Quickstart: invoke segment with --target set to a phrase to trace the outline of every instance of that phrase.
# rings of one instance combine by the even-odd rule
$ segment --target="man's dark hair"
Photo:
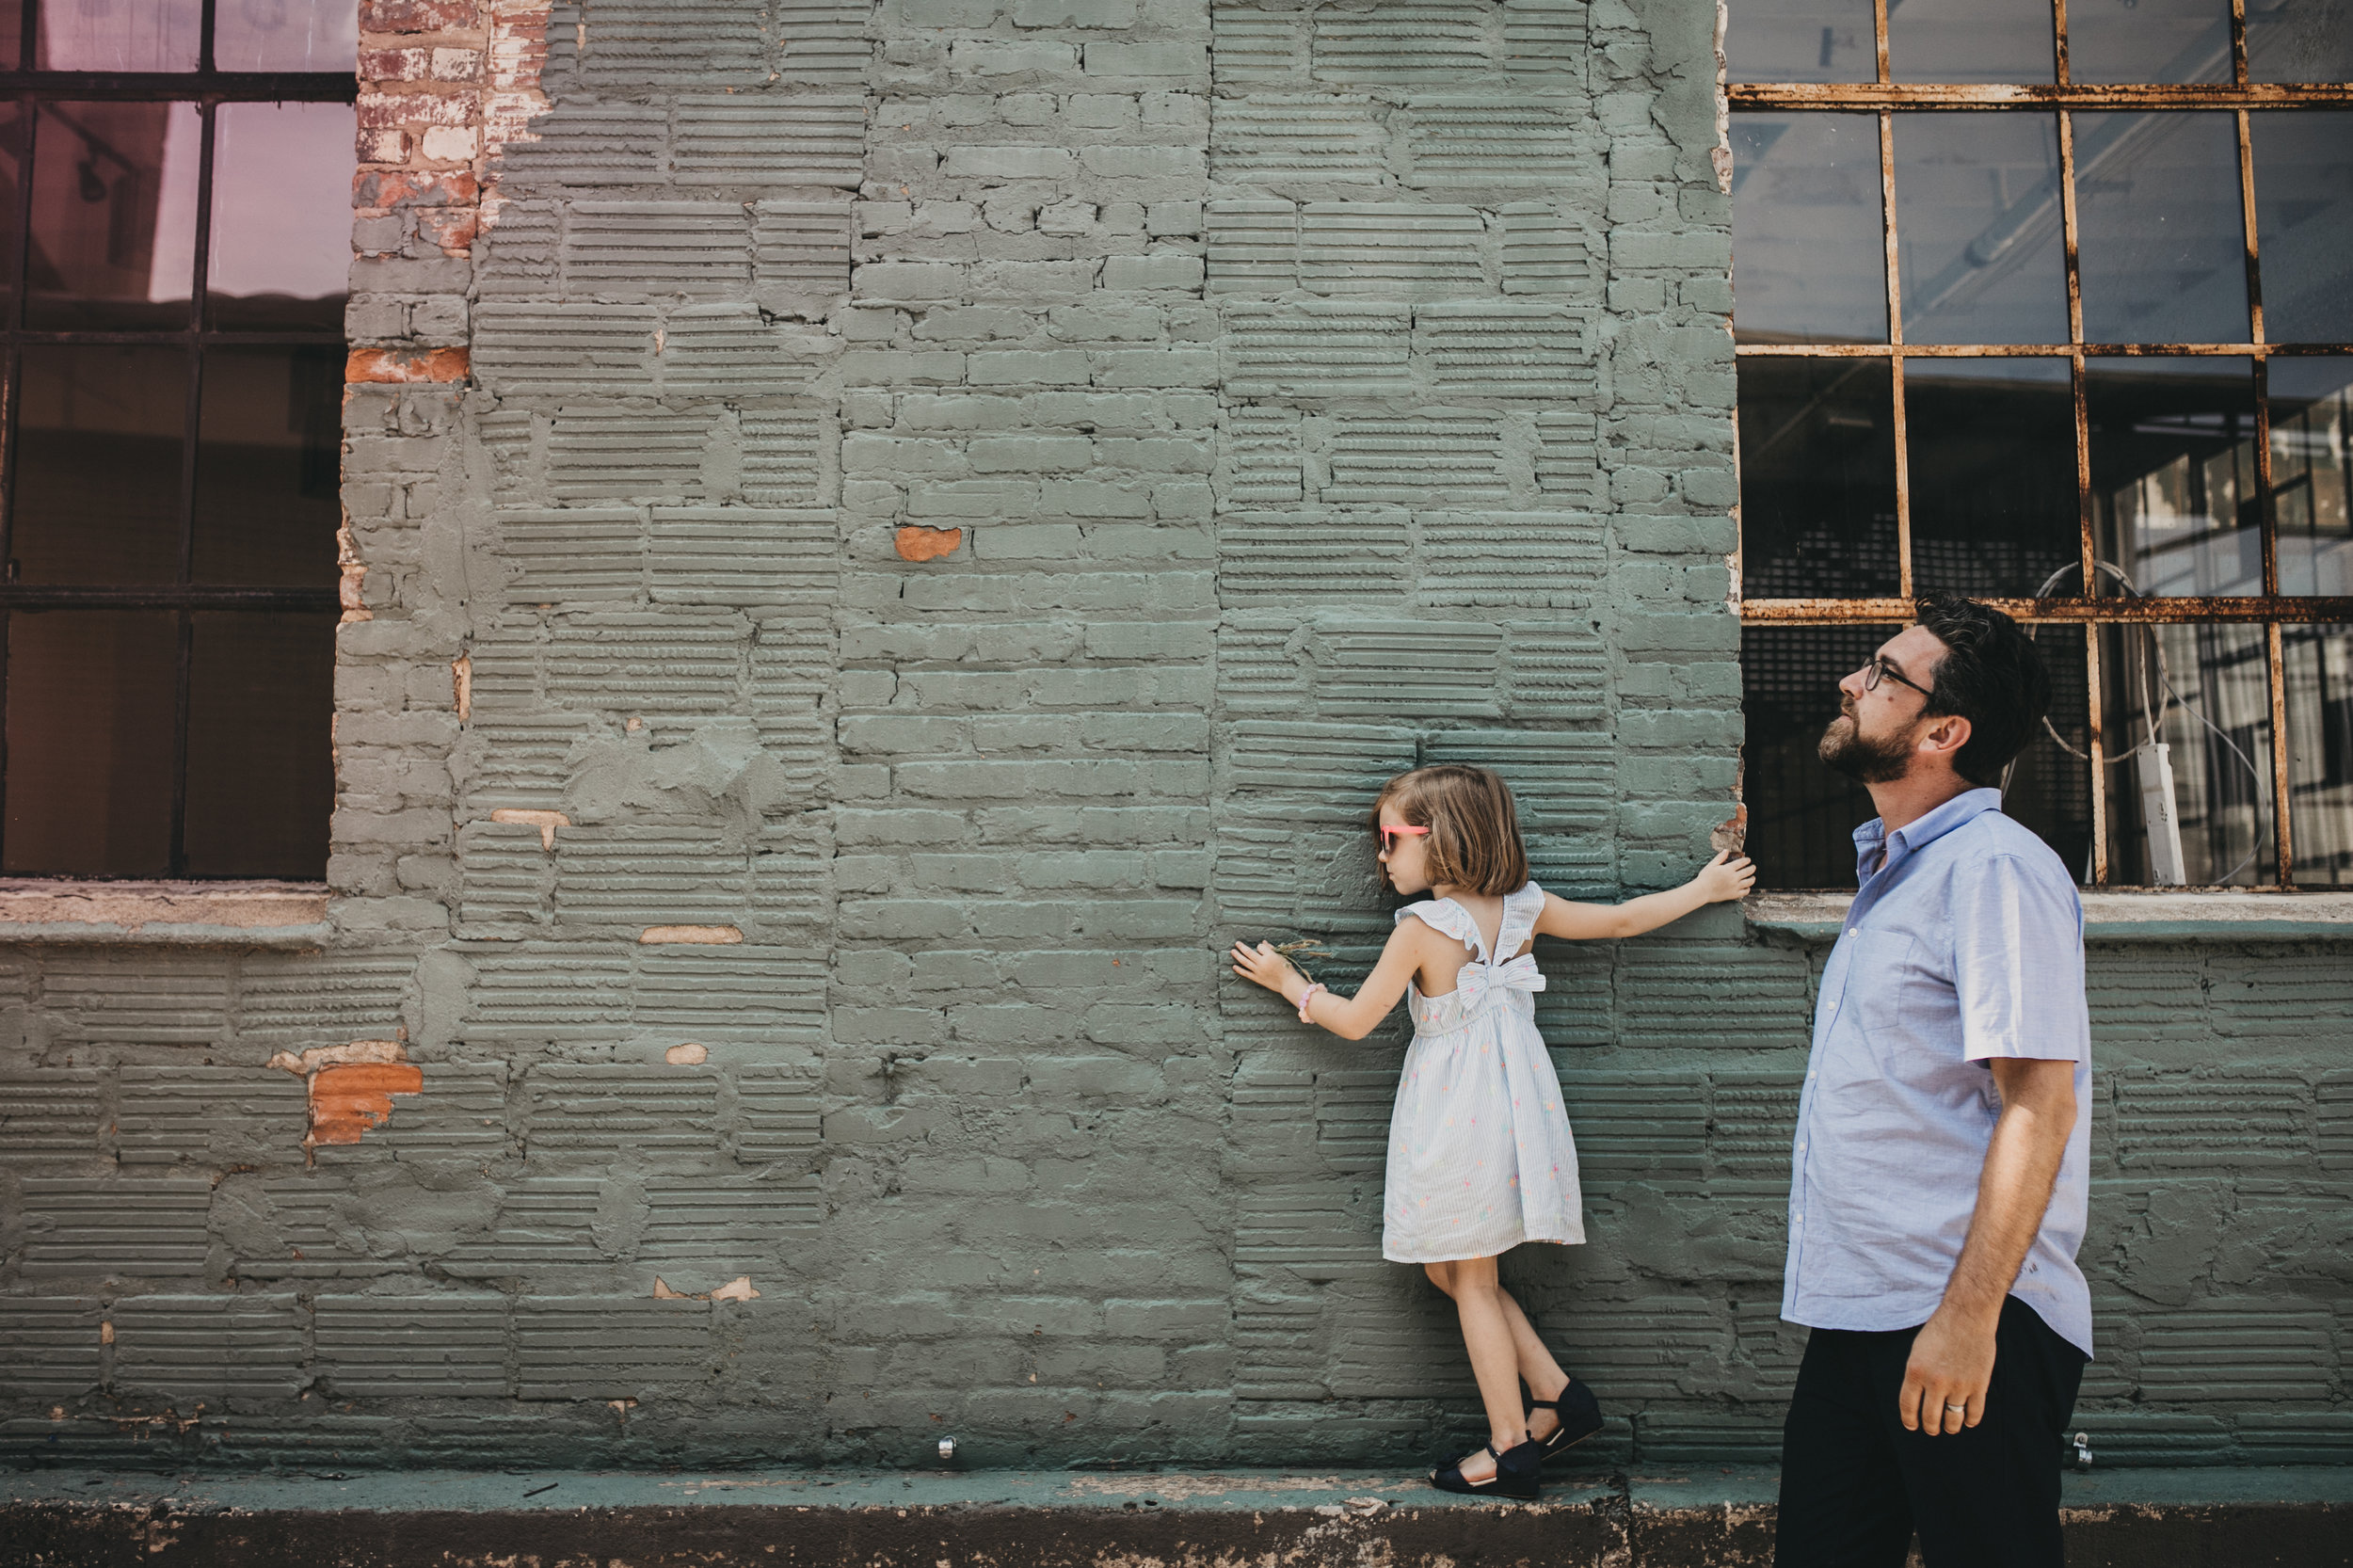
[[[1996,784],[2008,764],[2022,751],[2041,724],[2050,703],[2051,680],[2035,643],[2010,616],[1979,601],[1951,593],[1923,596],[1915,604],[1918,623],[1941,640],[1947,650],[1935,668],[1928,712],[1969,719],[1972,736],[1955,756],[1955,769],[1967,780],[1983,787]]]

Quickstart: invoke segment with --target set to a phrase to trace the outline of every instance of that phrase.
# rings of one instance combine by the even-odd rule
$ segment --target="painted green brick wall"
[[[1709,4],[1563,0],[900,0],[597,4],[554,10],[540,117],[504,155],[495,221],[470,258],[378,256],[358,271],[357,339],[470,347],[472,387],[354,388],[345,486],[370,618],[342,630],[334,900],[323,952],[19,948],[0,960],[0,1446],[22,1457],[355,1464],[920,1460],[951,1431],[976,1463],[1403,1461],[1467,1421],[1475,1398],[1440,1302],[1377,1253],[1381,1139],[1402,1036],[1314,1036],[1215,959],[1235,935],[1321,935],[1359,971],[1388,927],[1357,821],[1375,783],[1419,760],[1488,761],[1519,788],[1542,882],[1603,899],[1683,879],[1736,808],[1738,738],[1729,256]],[[2353,1448],[2344,1367],[2353,1250],[2353,977],[2345,949],[2128,944],[2093,953],[2099,1076],[2092,1270],[2105,1347],[2081,1417],[2106,1461],[2343,1460]],[[1716,909],[1645,942],[1546,952],[1542,1005],[1583,1151],[1593,1244],[1511,1266],[1547,1335],[1608,1403],[1609,1456],[1662,1462],[1770,1458],[1799,1337],[1776,1320],[1787,1146],[1818,954]],[[386,1125],[305,1162],[305,1092],[273,1053],[397,1038],[424,1075]],[[903,559],[904,527],[964,529],[951,554]],[[732,929],[722,945],[642,940],[659,926]],[[691,1299],[746,1274],[756,1301]]]

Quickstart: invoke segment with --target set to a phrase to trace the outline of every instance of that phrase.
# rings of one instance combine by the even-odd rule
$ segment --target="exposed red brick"
[[[324,1067],[310,1077],[309,1090],[312,1125],[308,1144],[356,1144],[367,1130],[387,1121],[392,1113],[392,1096],[422,1093],[422,1071],[418,1065],[396,1063],[374,1063]]]
[[[465,347],[446,347],[422,351],[380,348],[354,348],[347,357],[346,383],[459,382],[467,379],[470,374],[470,354]]]
[[[433,208],[420,211],[418,224],[420,234],[452,253],[465,252],[471,246],[476,234],[479,216],[478,208]]]
[[[480,182],[471,170],[430,171],[408,169],[373,169],[361,171],[355,180],[355,208],[383,211],[417,207],[471,206],[480,200]]]
[[[960,546],[963,536],[962,528],[938,529],[917,525],[909,525],[899,528],[896,537],[896,552],[902,558],[915,562],[929,561],[951,553]]]
[[[357,110],[360,130],[393,128],[465,127],[476,123],[479,106],[474,94],[424,91],[392,93],[362,92],[358,99]]]
[[[363,33],[422,33],[479,26],[483,8],[478,0],[360,0],[360,25]]]

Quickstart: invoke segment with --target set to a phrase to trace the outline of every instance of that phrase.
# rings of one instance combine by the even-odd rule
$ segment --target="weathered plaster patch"
[[[325,1067],[310,1079],[312,1125],[305,1145],[358,1144],[365,1131],[389,1120],[392,1112],[392,1096],[422,1093],[422,1068],[412,1064],[394,1063],[367,1063]]]

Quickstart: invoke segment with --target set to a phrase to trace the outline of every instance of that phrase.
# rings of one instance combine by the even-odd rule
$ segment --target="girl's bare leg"
[[[1501,1291],[1494,1257],[1425,1265],[1430,1277],[1455,1301],[1465,1343],[1489,1423],[1489,1443],[1499,1452],[1529,1440],[1519,1387],[1520,1351],[1511,1318],[1515,1317],[1525,1325],[1524,1315],[1505,1309],[1510,1298]],[[1482,1451],[1462,1460],[1461,1468],[1466,1480],[1483,1480],[1495,1475],[1495,1461]]]
[[[1536,1400],[1557,1400],[1571,1381],[1544,1344],[1513,1297],[1498,1285],[1497,1294],[1513,1339],[1517,1360],[1517,1376],[1526,1382]],[[1532,1437],[1543,1439],[1560,1425],[1556,1412],[1539,1408],[1529,1415],[1528,1425]]]

